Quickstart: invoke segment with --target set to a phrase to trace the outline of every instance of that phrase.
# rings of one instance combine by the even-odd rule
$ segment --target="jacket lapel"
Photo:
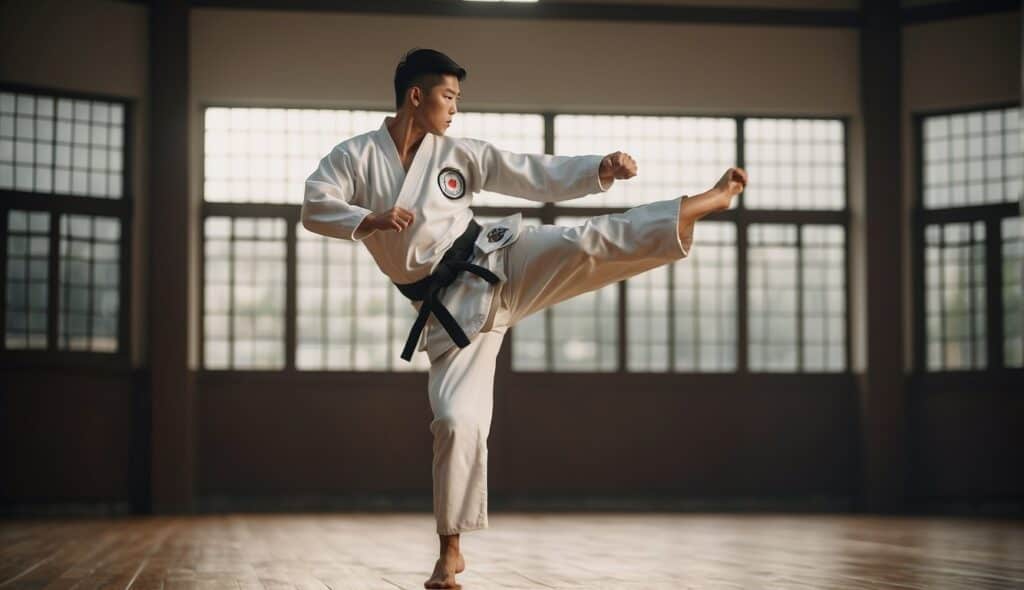
[[[395,206],[411,209],[420,190],[423,180],[423,175],[428,172],[427,167],[433,156],[434,144],[434,136],[430,132],[425,135],[418,148],[408,171],[404,170],[398,150],[387,128],[388,116],[380,130],[380,140],[383,144],[393,167],[396,167],[401,183]]]

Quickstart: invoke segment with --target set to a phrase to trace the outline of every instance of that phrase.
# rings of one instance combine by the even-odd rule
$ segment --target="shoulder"
[[[436,145],[441,148],[441,152],[455,155],[460,158],[465,159],[478,164],[487,159],[487,154],[492,147],[490,143],[486,141],[478,139],[465,137],[456,137],[444,135],[437,136]]]
[[[490,143],[483,140],[467,137],[457,137],[445,135],[438,135],[437,138],[438,145],[452,149],[459,149],[478,152],[490,147]]]
[[[335,145],[334,150],[350,153],[358,152],[364,150],[377,143],[377,136],[380,130],[372,130],[348,138]]]
[[[365,161],[368,154],[377,149],[376,130],[356,135],[346,139],[334,145],[329,154],[329,156],[336,159],[347,160],[349,164]]]

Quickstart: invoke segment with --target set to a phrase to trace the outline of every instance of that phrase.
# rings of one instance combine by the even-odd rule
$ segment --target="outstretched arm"
[[[629,156],[620,152],[604,157],[596,155],[570,156],[558,156],[543,154],[523,154],[501,150],[486,142],[478,140],[468,140],[474,149],[476,170],[474,192],[485,190],[542,202],[558,202],[609,190],[615,178],[627,178],[635,174],[635,164]],[[632,162],[632,173],[627,167]]]

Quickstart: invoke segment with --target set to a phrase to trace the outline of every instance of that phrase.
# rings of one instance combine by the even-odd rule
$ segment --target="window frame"
[[[913,338],[913,371],[918,376],[954,377],[965,375],[993,375],[1019,378],[1024,376],[1024,368],[1007,367],[1005,363],[1003,328],[1004,312],[1002,294],[1002,219],[1024,216],[1020,203],[1008,202],[926,209],[924,202],[925,187],[924,182],[924,127],[926,118],[1021,107],[1017,102],[998,102],[957,108],[916,111],[912,113],[914,149],[914,175],[916,184],[911,215],[912,256]],[[985,228],[985,294],[986,362],[984,368],[943,369],[929,370],[927,355],[928,338],[927,334],[925,232],[928,225],[982,222]]]
[[[60,99],[105,101],[120,104],[124,109],[124,132],[121,198],[115,198],[57,193],[26,192],[13,189],[0,189],[0,214],[4,223],[0,235],[0,274],[3,278],[0,288],[5,306],[0,318],[0,332],[5,340],[0,343],[0,356],[5,367],[19,367],[46,368],[54,366],[127,370],[131,368],[132,332],[130,323],[132,304],[133,226],[136,195],[133,190],[135,114],[138,100],[130,97],[14,83],[0,81],[0,91]],[[120,222],[118,285],[119,304],[118,309],[117,349],[113,352],[57,349],[60,312],[60,216],[72,214],[113,217]],[[43,349],[6,349],[6,323],[8,219],[11,210],[49,213],[49,238],[47,326],[47,347]]]
[[[545,370],[514,371],[520,373],[650,375],[702,375],[725,376],[746,374],[807,375],[842,376],[852,374],[851,317],[852,286],[850,280],[852,267],[850,229],[850,116],[811,114],[776,114],[757,116],[729,113],[567,111],[551,110],[534,111],[502,109],[475,108],[467,110],[474,113],[519,114],[540,114],[544,122],[544,154],[554,154],[555,141],[554,130],[555,117],[559,115],[695,117],[731,118],[737,122],[736,142],[737,166],[745,167],[743,126],[746,120],[755,118],[820,120],[837,121],[843,126],[844,205],[842,209],[822,210],[772,209],[747,209],[740,198],[736,208],[709,215],[706,219],[736,223],[737,241],[737,362],[735,371],[710,372],[702,371],[667,371],[649,372],[628,370],[627,291],[625,280],[618,283],[618,335],[617,368],[611,371],[588,371],[581,373]],[[844,294],[846,303],[844,345],[845,368],[840,371],[822,371],[751,372],[748,361],[747,229],[753,223],[789,223],[800,228],[805,225],[835,225],[844,228]],[[301,203],[265,203],[207,202],[201,188],[200,227],[204,227],[207,216],[283,218],[289,227],[286,236],[285,353],[284,368],[272,371],[293,374],[405,374],[410,372],[381,369],[351,371],[347,370],[298,370],[295,365],[297,326],[297,227],[301,214]],[[474,215],[500,217],[517,213],[552,225],[557,217],[584,217],[625,211],[630,207],[578,207],[549,202],[538,207],[472,206]],[[301,105],[219,101],[199,103],[200,127],[207,108],[285,108],[310,109],[381,110],[380,105]],[[200,281],[199,306],[200,328],[199,347],[200,371],[204,373],[224,373],[236,371],[258,372],[272,369],[209,369],[205,367],[205,259],[200,254],[198,276]],[[512,372],[514,338],[510,337],[498,360],[499,371]],[[553,358],[551,307],[540,313],[548,314],[546,322],[546,356],[549,367]],[[201,134],[199,141],[199,178],[201,187],[205,185],[205,139]],[[798,332],[797,342],[798,368],[803,364],[803,336]],[[205,252],[205,234],[200,230],[199,252]],[[670,355],[677,344],[670,334],[669,345]],[[711,178],[707,180],[709,189],[717,179]]]

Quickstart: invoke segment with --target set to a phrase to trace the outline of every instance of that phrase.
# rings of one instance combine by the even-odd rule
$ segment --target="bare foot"
[[[738,195],[745,188],[748,178],[747,174],[742,168],[729,168],[713,188],[703,193],[684,199],[680,206],[678,225],[680,238],[685,244],[692,236],[695,222],[711,213],[728,209],[734,197]]]
[[[461,573],[465,568],[465,562],[463,557],[460,552],[448,550],[437,561],[432,575],[425,583],[424,588],[462,588],[456,582],[454,577],[456,573]]]

